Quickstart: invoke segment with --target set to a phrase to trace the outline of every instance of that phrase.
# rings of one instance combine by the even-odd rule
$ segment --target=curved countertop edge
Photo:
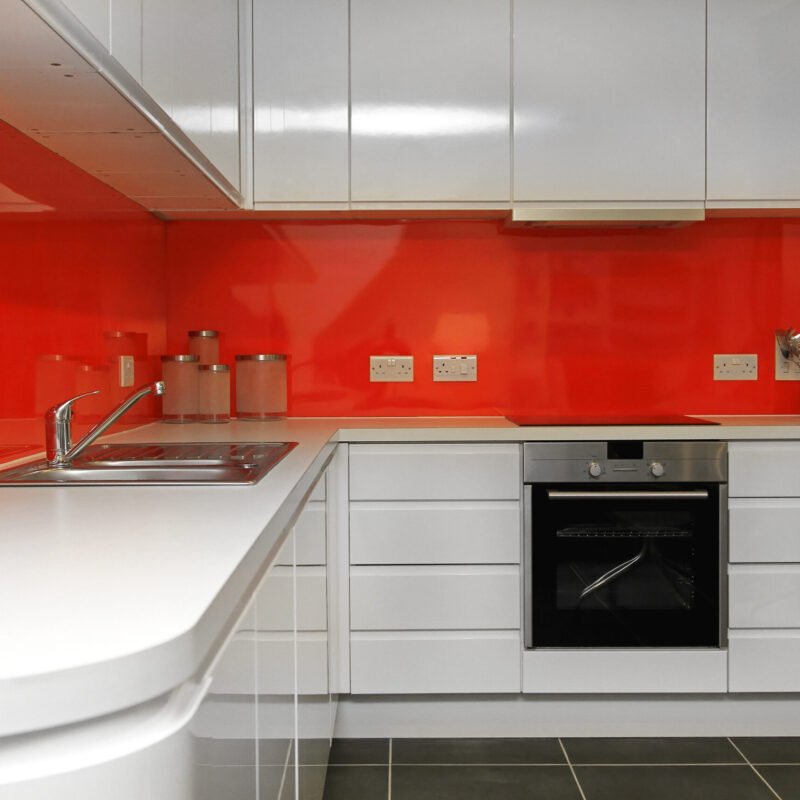
[[[0,676],[0,738],[90,720],[130,708],[167,694],[186,681],[198,679],[208,668],[233,629],[334,452],[337,442],[484,442],[540,440],[623,439],[690,439],[755,440],[800,439],[800,416],[772,417],[715,417],[718,426],[589,426],[520,428],[499,417],[459,418],[405,418],[293,419],[280,423],[236,423],[224,426],[150,424],[109,438],[115,441],[258,441],[297,440],[306,446],[297,448],[273,472],[284,474],[274,487],[268,477],[254,487],[212,487],[211,492],[259,492],[264,497],[271,495],[271,510],[265,506],[261,530],[249,532],[249,547],[235,555],[235,565],[222,584],[210,589],[206,606],[193,625],[185,626],[149,646],[61,669],[43,670]],[[169,487],[134,487],[92,490],[87,487],[8,487],[7,491],[27,493],[26,501],[45,492],[84,492],[88,503],[97,498],[96,492],[165,492]]]

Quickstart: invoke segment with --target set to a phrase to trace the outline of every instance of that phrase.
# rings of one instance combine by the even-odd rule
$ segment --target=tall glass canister
[[[230,421],[230,366],[223,364],[200,364],[199,369],[199,421],[209,423],[223,423]]]
[[[165,355],[161,357],[162,367],[162,375],[165,385],[165,391],[163,397],[163,421],[174,423],[196,422],[198,414],[198,370],[199,356],[191,354]]]
[[[268,420],[285,418],[287,410],[287,356],[283,354],[250,354],[236,356],[236,394],[237,418],[244,420]]]

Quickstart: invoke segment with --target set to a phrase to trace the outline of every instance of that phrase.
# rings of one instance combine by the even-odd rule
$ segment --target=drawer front
[[[274,631],[291,630],[293,617],[292,608],[293,592],[291,567],[276,566],[257,597],[257,626],[260,631]],[[325,631],[327,627],[327,608],[325,567],[312,567],[297,567],[297,628],[302,631]]]
[[[422,566],[396,567],[352,567],[350,584],[351,630],[518,629],[520,624],[520,579],[518,566]]]
[[[730,562],[766,563],[800,562],[800,499],[782,498],[748,499],[732,499],[729,504],[730,548]]]
[[[729,569],[729,624],[731,628],[800,628],[800,564],[790,565],[732,565]]]
[[[259,694],[291,695],[294,691],[295,677],[295,644],[291,634],[259,634],[256,639],[257,689]],[[328,661],[327,638],[324,633],[299,633],[297,637],[297,688],[299,694],[326,694],[328,690]]]
[[[711,649],[687,649],[681,650],[659,649],[576,649],[567,650],[549,649],[527,651],[522,655],[523,671],[523,692],[528,693],[710,693],[723,693],[727,691],[727,651]]]
[[[353,633],[351,637],[351,693],[356,694],[457,693],[516,693],[520,691],[520,637],[517,631],[504,632],[478,631],[468,633],[435,632],[379,633]]]
[[[474,502],[465,501],[437,502],[352,503],[350,509],[350,558],[352,564],[511,564],[520,562],[520,507],[517,501],[496,501]]]
[[[395,445],[350,445],[350,500],[512,500],[520,497],[520,450],[518,444],[423,444]]]
[[[729,497],[800,497],[800,442],[777,441],[775,442],[734,442],[729,444]]]
[[[297,565],[326,565],[326,506],[324,502],[313,502],[308,504],[301,514],[294,528],[295,540],[295,557]],[[276,564],[283,565],[291,565],[292,554],[290,549],[286,553],[282,551]]]
[[[729,692],[800,692],[800,630],[766,631],[731,631],[729,635]]]

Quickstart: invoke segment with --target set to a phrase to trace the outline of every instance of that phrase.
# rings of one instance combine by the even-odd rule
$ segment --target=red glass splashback
[[[793,413],[800,411],[800,383],[774,382],[774,327],[797,324],[800,283],[800,222],[796,220],[712,220],[682,229],[510,231],[497,221],[285,222],[168,222],[168,345],[180,351],[188,329],[215,328],[222,332],[221,358],[229,364],[241,352],[285,352],[290,354],[290,415],[450,415],[522,413],[532,414]],[[369,354],[411,354],[416,358],[414,383],[369,383]],[[738,352],[759,354],[759,381],[713,382],[712,354]],[[431,357],[435,354],[478,354],[477,383],[433,383]]]
[[[165,291],[164,224],[132,202],[7,125],[0,123],[0,340],[0,359],[3,375],[0,397],[0,460],[19,457],[18,445],[43,445],[42,415],[48,406],[81,392],[101,388],[102,395],[80,401],[76,406],[76,430],[80,432],[110,409],[132,390],[118,387],[113,357],[118,340],[105,334],[115,331],[137,332],[129,344],[136,347],[136,383],[144,383],[157,377],[160,368],[151,355],[162,353],[165,345]],[[152,418],[158,406],[149,400],[136,407],[124,423],[137,425]]]

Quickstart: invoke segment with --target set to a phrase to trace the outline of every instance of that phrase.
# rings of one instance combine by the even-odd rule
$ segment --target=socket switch
[[[443,381],[477,381],[477,355],[433,355],[433,378],[434,382]]]
[[[714,354],[714,380],[732,381],[757,380],[758,376],[758,359],[757,354]]]
[[[120,355],[118,359],[119,387],[129,387],[134,385],[135,374],[134,373],[134,357],[131,355]]]
[[[781,381],[800,380],[800,365],[783,357],[783,356],[776,340],[775,345],[775,380]]]
[[[370,356],[370,382],[413,382],[413,356]]]

